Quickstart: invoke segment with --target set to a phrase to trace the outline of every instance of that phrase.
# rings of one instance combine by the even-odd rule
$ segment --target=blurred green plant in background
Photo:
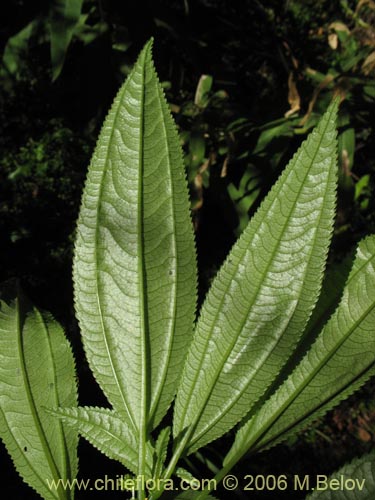
[[[87,84],[85,77],[79,82],[79,63],[91,64],[94,52],[100,63],[107,60],[112,72],[104,95],[110,100],[110,92],[129,70],[134,52],[152,30],[160,41],[159,56],[165,67],[165,87],[183,139],[196,222],[209,192],[226,207],[227,221],[234,236],[239,234],[280,171],[288,154],[314,126],[334,94],[340,94],[345,101],[340,120],[339,154],[341,198],[338,233],[361,232],[361,224],[370,219],[374,165],[370,153],[374,113],[371,104],[375,96],[374,74],[375,70],[375,2],[368,0],[342,1],[334,5],[326,1],[248,2],[204,1],[142,2],[145,9],[141,20],[133,1],[126,6],[103,0],[53,0],[36,5],[24,26],[5,41],[0,72],[5,88],[9,90],[24,79],[39,79],[32,66],[34,59],[42,58],[55,88],[60,92],[63,85],[70,89],[73,71],[78,71],[74,84]],[[226,65],[224,73],[215,75],[215,65],[210,59],[218,52]],[[99,109],[95,117],[91,116],[91,134],[95,130],[101,117]],[[252,36],[245,27],[246,20],[257,29]],[[213,28],[206,25],[207,18],[216,23]],[[199,67],[204,67],[211,72],[199,73]],[[254,96],[247,95],[252,86]],[[86,106],[93,112],[92,102]],[[13,2],[21,8],[23,2]],[[135,33],[140,26],[145,31]]]

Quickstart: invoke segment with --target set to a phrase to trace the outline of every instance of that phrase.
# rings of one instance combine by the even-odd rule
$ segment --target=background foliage
[[[375,231],[375,158],[374,143],[375,105],[375,3],[371,0],[312,1],[292,0],[142,0],[122,2],[111,0],[49,0],[30,2],[7,0],[0,23],[0,143],[1,157],[0,180],[1,279],[19,276],[35,301],[51,311],[65,324],[74,345],[80,373],[82,403],[100,401],[85,364],[72,311],[71,261],[73,235],[87,164],[107,108],[147,38],[154,36],[156,65],[182,138],[200,261],[200,293],[202,297],[225,255],[296,148],[318,120],[335,93],[343,98],[339,120],[339,157],[340,173],[338,213],[330,262],[335,266],[363,235]],[[333,470],[342,461],[370,448],[375,438],[375,409],[369,385],[357,396],[346,402],[293,443],[263,454],[251,466],[251,473],[264,472],[271,460],[273,474],[291,471],[303,474]],[[204,474],[203,462],[213,468],[220,445],[195,456],[192,464]],[[80,468],[82,477],[101,477],[109,465],[99,457],[90,470],[83,457]],[[82,443],[83,454],[92,452]],[[292,460],[289,470],[284,463]]]

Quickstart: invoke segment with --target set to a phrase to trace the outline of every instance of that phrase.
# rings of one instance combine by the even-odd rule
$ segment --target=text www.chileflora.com
[[[51,491],[61,489],[66,491],[76,489],[86,491],[127,491],[134,493],[140,490],[156,491],[160,490],[171,491],[182,491],[191,490],[198,491],[206,489],[216,490],[216,479],[180,479],[176,480],[170,479],[153,479],[140,476],[130,478],[125,476],[118,475],[114,478],[106,475],[104,477],[93,479],[75,479],[71,480],[65,479],[46,479],[46,483]]]

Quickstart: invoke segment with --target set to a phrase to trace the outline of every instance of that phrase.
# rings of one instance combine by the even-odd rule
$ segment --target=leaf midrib
[[[80,416],[78,411],[76,416],[66,413],[57,411],[56,413],[61,416],[60,419],[65,420],[68,425],[75,427],[76,423],[73,421],[78,421],[78,426],[82,423],[83,425],[87,424],[91,426],[91,428],[98,429],[103,432],[109,435],[116,442],[120,443],[121,447],[124,448],[124,442],[129,446],[129,441],[121,441],[120,437],[112,433],[110,429],[101,423],[98,423],[90,421],[90,414],[88,414],[87,420]],[[132,463],[132,470],[135,474],[136,468],[136,462],[128,460],[122,460],[123,465],[127,467],[129,462]],[[138,451],[136,447],[132,447],[131,450],[136,457]],[[124,424],[120,418],[118,418],[121,427],[122,429]],[[105,417],[110,412],[102,412]],[[112,418],[116,418],[110,414]],[[88,436],[91,433],[87,432]]]
[[[256,369],[239,394],[225,408],[225,410],[221,410],[219,415],[214,420],[210,422],[209,426],[204,428],[191,443],[190,446],[193,446],[201,437],[212,429],[216,423],[220,421],[224,413],[227,413],[237,402],[264,366],[267,361],[274,352],[281,341],[288,327],[294,316],[294,311],[289,320],[282,333],[278,338]],[[325,210],[325,204],[322,204],[320,210],[318,222],[309,254],[308,259],[302,281],[304,281],[307,272],[314,252],[318,231],[323,213]],[[302,189],[305,181],[309,173],[310,167],[307,172],[306,176],[293,205],[293,212]],[[272,265],[273,259],[279,247],[279,243],[273,253],[270,263],[267,267],[264,275],[267,275],[270,266]],[[326,202],[330,182],[329,175],[328,177],[323,198]],[[260,293],[262,287],[261,285],[249,309],[251,309]],[[284,225],[282,233],[284,233],[290,219],[289,217]],[[317,151],[311,161],[313,163],[321,145],[319,144]],[[242,330],[246,322],[246,317],[241,326],[240,330]],[[261,396],[261,393],[257,400],[253,401],[253,406],[258,401]],[[298,339],[295,339],[295,344],[297,343]],[[305,322],[307,325],[308,317]],[[267,388],[265,387],[263,395]],[[310,313],[311,316],[312,309]],[[232,347],[235,345],[235,342]],[[300,298],[301,293],[299,295]]]
[[[168,179],[171,193],[172,208],[171,215],[173,222],[173,229],[172,236],[175,266],[175,273],[173,284],[173,289],[172,294],[173,298],[172,311],[172,320],[170,323],[168,338],[168,352],[164,360],[164,365],[162,371],[162,376],[160,377],[159,388],[155,395],[154,402],[154,408],[150,407],[150,422],[154,418],[158,403],[160,399],[164,383],[167,377],[169,362],[171,358],[173,339],[173,334],[176,334],[175,329],[176,325],[177,305],[177,292],[176,294],[178,275],[178,258],[176,238],[176,220],[174,208],[174,190],[172,178],[172,173],[170,151],[165,121],[161,119],[164,135],[163,134],[167,148],[168,170],[170,174]],[[158,84],[157,87],[157,93],[158,101],[162,115],[164,115],[162,100],[160,94],[161,90]]]
[[[62,472],[64,477],[68,480],[71,476],[70,457],[68,452],[66,440],[62,423],[59,419],[57,422],[59,438],[61,444],[62,452],[62,464],[63,468]],[[51,341],[48,329],[43,317],[39,310],[35,308],[34,310],[36,314],[39,318],[42,324],[47,340],[50,358],[52,361],[53,368],[54,390],[54,398],[57,406],[61,405],[60,404],[57,387],[57,376],[55,366],[56,368],[54,353],[52,349]],[[70,498],[72,491],[69,489],[66,490],[66,491]]]
[[[144,183],[144,171],[145,167],[144,150],[145,122],[145,76],[146,70],[145,66],[146,54],[145,52],[142,64],[141,78],[140,121],[138,177],[138,219],[137,223],[138,235],[138,261],[137,259],[140,291],[140,320],[141,330],[140,334],[141,344],[141,395],[139,420],[138,463],[138,476],[143,477],[145,472],[146,452],[147,428],[147,399],[148,383],[147,370],[148,358],[147,339],[149,336],[149,327],[147,311],[147,282],[145,257],[144,212],[144,195],[143,191]],[[138,494],[140,500],[144,499],[144,492],[139,489]]]
[[[40,420],[34,401],[32,397],[31,389],[27,373],[22,340],[22,334],[19,298],[15,300],[16,325],[17,341],[17,346],[23,383],[32,418],[38,435],[51,472],[57,484],[59,484],[59,473],[53,456],[42,426]],[[21,453],[44,486],[45,482],[35,470],[31,463],[22,450]],[[51,492],[55,498],[59,498],[65,500],[65,495],[62,493],[61,488],[56,489],[56,494]],[[19,449],[19,445],[12,432],[10,431],[14,438]]]

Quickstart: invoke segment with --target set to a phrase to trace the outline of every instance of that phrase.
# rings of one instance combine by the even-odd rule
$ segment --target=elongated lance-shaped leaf
[[[375,374],[375,337],[374,333],[375,317],[375,236],[371,236],[362,241],[359,245],[355,261],[347,282],[342,299],[337,309],[309,351],[289,377],[253,417],[242,426],[238,432],[233,446],[224,462],[234,461],[249,450],[271,447],[299,430],[337,404],[357,389],[371,376]]]
[[[335,122],[338,102],[331,105],[315,130],[302,145],[270,192],[229,255],[214,281],[202,309],[194,338],[189,351],[177,397],[174,422],[174,436],[190,435],[188,453],[218,437],[235,425],[250,409],[276,377],[295,346],[307,322],[319,293],[332,227],[335,204],[336,170],[336,139]]]
[[[308,496],[306,500],[373,500],[375,497],[375,450],[345,465],[326,479],[322,477],[320,482],[314,492]]]
[[[153,478],[156,479],[160,478],[164,469],[164,466],[167,455],[169,440],[170,442],[171,431],[171,427],[166,427],[161,430],[159,434],[158,438],[155,444],[155,458],[153,470]]]
[[[196,302],[196,268],[194,239],[190,217],[187,187],[178,137],[151,59],[151,41],[142,51],[132,72],[118,94],[101,132],[89,170],[78,223],[74,265],[74,280],[76,309],[82,332],[83,341],[89,363],[94,375],[113,407],[122,414],[134,432],[143,434],[158,424],[166,412],[174,396],[188,345],[191,341]]]
[[[121,416],[110,410],[103,408],[80,407],[76,408],[66,408],[48,409],[49,413],[61,419],[66,425],[75,429],[84,437],[96,448],[108,457],[118,461],[125,465],[132,472],[137,475],[138,467],[138,452],[139,446],[138,439],[121,418]],[[153,459],[153,448],[149,442],[147,445],[145,473],[146,478],[150,478]]]
[[[70,480],[75,478],[77,471],[77,455],[78,435],[76,431],[66,427],[57,419],[47,414],[44,410],[45,406],[77,405],[77,393],[74,362],[70,346],[60,326],[50,315],[41,312],[31,305],[23,295],[16,296],[16,291],[9,288],[3,296],[0,307],[0,435],[21,477],[45,499],[72,499],[74,492],[60,488],[49,489],[47,481]]]

